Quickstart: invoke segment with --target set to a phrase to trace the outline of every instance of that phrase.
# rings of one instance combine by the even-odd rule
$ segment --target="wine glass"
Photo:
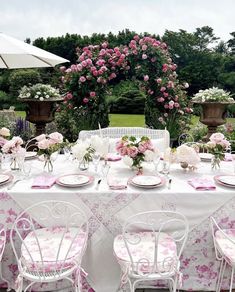
[[[70,153],[70,148],[69,147],[65,147],[63,148],[64,152],[64,155],[66,160],[69,160],[71,152]]]
[[[99,153],[98,152],[94,152],[92,156],[92,161],[94,165],[95,171],[97,174],[99,162],[101,157]]]

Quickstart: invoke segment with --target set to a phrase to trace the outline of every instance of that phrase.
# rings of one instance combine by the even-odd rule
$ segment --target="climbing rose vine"
[[[78,63],[70,66],[69,68],[61,67],[62,74],[62,80],[65,92],[64,104],[65,108],[78,116],[86,116],[87,128],[98,128],[98,121],[103,127],[108,125],[108,112],[104,97],[110,83],[114,84],[123,79],[134,79],[139,81],[141,87],[146,93],[145,121],[148,126],[154,128],[167,128],[170,132],[172,136],[176,136],[186,125],[188,116],[192,112],[191,108],[187,106],[187,101],[185,89],[188,85],[186,83],[181,85],[177,77],[176,66],[170,57],[166,44],[152,37],[146,37],[140,38],[137,34],[129,44],[130,45],[110,48],[106,41],[100,45],[90,45],[82,49],[78,49]]]

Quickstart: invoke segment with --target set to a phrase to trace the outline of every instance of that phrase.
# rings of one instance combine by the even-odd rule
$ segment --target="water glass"
[[[163,160],[162,163],[162,168],[160,172],[161,173],[165,175],[168,175],[170,172],[170,161],[166,160]]]
[[[104,164],[103,163],[101,169],[102,177],[105,179],[107,179],[108,174],[110,167],[110,166],[107,162],[106,160]]]
[[[160,156],[158,155],[156,155],[153,160],[154,167],[156,172],[158,173],[158,167],[160,160]]]
[[[94,165],[95,171],[96,172],[97,172],[99,163],[101,157],[99,153],[97,152],[95,152],[92,156],[92,161]]]
[[[66,160],[69,160],[71,152],[69,147],[64,147],[63,149]]]
[[[23,165],[23,169],[21,170],[23,170],[23,174],[27,177],[29,177],[31,172],[32,166],[33,165],[29,162],[26,163],[26,161]]]

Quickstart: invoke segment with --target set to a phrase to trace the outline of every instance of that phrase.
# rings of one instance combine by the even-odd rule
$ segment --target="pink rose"
[[[59,143],[63,142],[63,135],[58,132],[54,132],[48,135],[49,139],[53,140],[54,141],[56,142],[54,143]]]
[[[144,60],[148,58],[146,54],[142,54],[142,59]]]
[[[43,140],[46,139],[46,135],[44,134],[42,134],[34,138],[38,141],[38,142]]]
[[[89,99],[87,98],[83,98],[83,101],[85,104],[89,102]]]
[[[144,81],[148,81],[149,80],[149,76],[147,75],[144,76]]]
[[[142,48],[143,51],[147,50],[147,45],[143,45]]]
[[[90,96],[93,97],[97,96],[96,95],[96,94],[93,90],[91,93],[90,91]]]
[[[222,139],[223,141],[225,137],[224,136],[222,133],[213,133],[210,137],[210,141],[215,142],[213,143],[218,143],[222,141]]]
[[[51,145],[48,139],[42,139],[44,140],[40,140],[37,145],[39,149],[45,149],[49,148],[50,144]]]
[[[66,93],[68,94],[66,96],[68,100],[72,99],[73,97],[74,96],[70,93]]]
[[[84,83],[86,80],[87,79],[83,76],[82,75],[79,79],[80,82]]]
[[[159,78],[155,81],[159,84],[163,81],[161,80],[163,79]]]
[[[127,155],[131,157],[132,158],[136,157],[136,156],[138,153],[138,148],[135,146],[130,146],[132,147],[127,147]]]
[[[166,87],[162,86],[160,89],[161,92],[164,92],[166,89]]]

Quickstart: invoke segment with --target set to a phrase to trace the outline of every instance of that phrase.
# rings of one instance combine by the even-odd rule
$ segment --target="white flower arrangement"
[[[61,96],[58,89],[55,88],[48,84],[44,84],[38,83],[37,84],[30,86],[23,86],[20,91],[19,94],[19,98],[22,99],[29,99],[41,101],[53,99],[57,99]]]
[[[197,164],[200,163],[200,158],[198,154],[194,148],[184,144],[180,146],[176,149],[176,151],[177,161],[180,163],[186,164],[193,167],[196,167]]]
[[[230,93],[231,92],[226,92],[226,91],[217,87],[213,87],[205,90],[198,90],[200,91],[196,94],[194,96],[192,99],[193,102],[232,102],[233,104],[234,100],[231,96]]]

